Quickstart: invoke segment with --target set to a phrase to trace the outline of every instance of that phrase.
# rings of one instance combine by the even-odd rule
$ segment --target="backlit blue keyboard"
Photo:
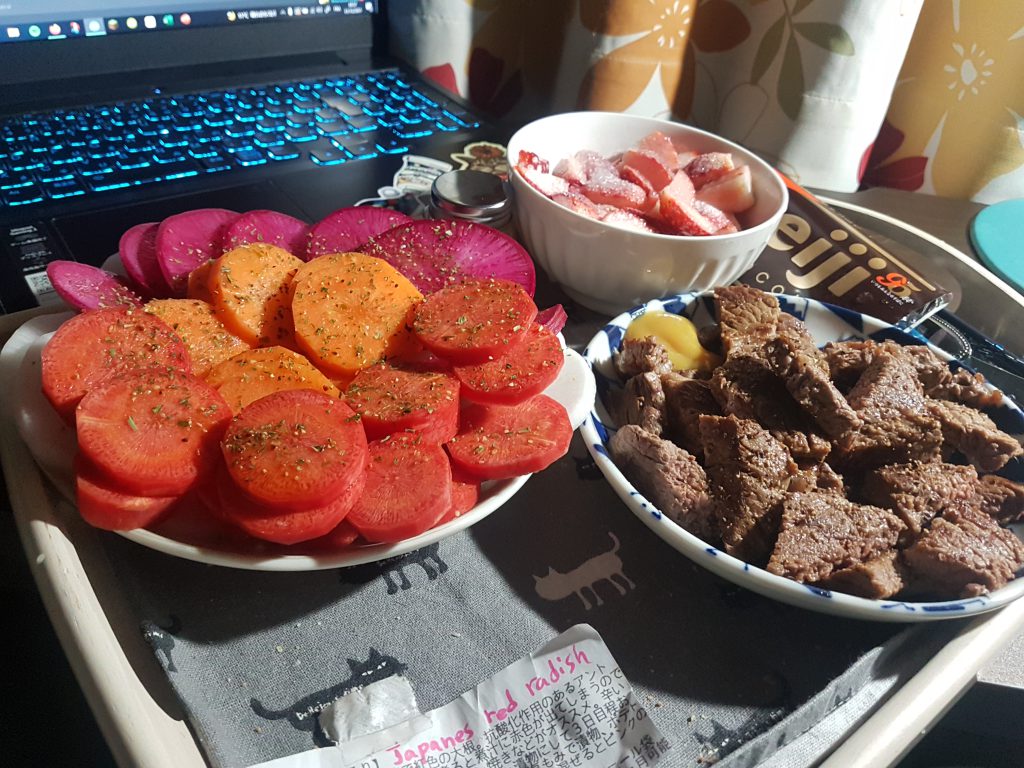
[[[406,153],[410,139],[476,127],[480,124],[456,104],[432,98],[405,81],[396,70],[377,73],[285,83],[261,87],[170,96],[158,94],[142,100],[24,115],[0,121],[0,201],[9,206],[20,206],[249,167],[281,163],[332,165],[388,154]]]

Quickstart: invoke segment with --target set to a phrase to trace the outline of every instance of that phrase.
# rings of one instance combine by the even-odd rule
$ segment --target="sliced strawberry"
[[[625,210],[614,209],[600,219],[605,223],[627,229],[650,233],[654,231],[643,217],[638,214],[631,211]]]
[[[551,199],[555,202],[575,212],[590,218],[599,219],[597,207],[590,200],[577,190],[570,188],[568,194],[561,194],[552,196]]]
[[[629,149],[623,155],[621,173],[626,178],[624,171],[628,168],[647,181],[648,186],[652,187],[654,191],[659,191],[668,185],[672,180],[675,170],[658,153],[648,150]],[[670,161],[674,165],[677,161],[674,152]],[[629,179],[635,183],[635,179]]]
[[[694,207],[695,202],[692,184],[684,173],[678,173],[671,184],[660,192],[660,210],[662,218],[681,234],[692,235],[711,235],[718,228]]]
[[[531,168],[545,173],[549,173],[549,166],[547,161],[541,158],[534,153],[524,150],[520,150],[519,156],[517,160],[516,166],[518,170],[522,171],[522,168]]]
[[[589,177],[586,185],[582,187],[583,194],[587,196],[591,201],[600,205],[611,205],[617,208],[641,210],[647,201],[647,196],[642,187],[621,178],[613,171],[609,172],[603,169],[597,171]]]
[[[575,156],[564,158],[557,163],[553,171],[554,175],[567,180],[572,184],[582,185],[586,182],[587,176],[583,163]]]
[[[730,153],[712,152],[699,155],[684,167],[693,182],[695,189],[700,189],[705,185],[718,179],[735,168],[734,162]]]
[[[698,200],[714,206],[720,210],[734,213],[746,210],[754,204],[755,200],[753,193],[750,170],[749,166],[744,165],[733,169],[712,182],[705,184],[698,192],[696,196]]]
[[[569,190],[569,183],[564,179],[530,166],[517,166],[518,171],[528,183],[548,198],[555,196],[567,194]]]
[[[698,199],[694,201],[693,206],[695,210],[707,219],[714,228],[713,234],[728,234],[738,231],[738,228],[734,226],[733,221],[723,212],[717,208]]]
[[[620,168],[620,176],[625,180],[637,185],[642,188],[647,198],[638,210],[644,213],[650,212],[654,208],[658,201],[658,192],[647,178],[631,166],[625,165]]]
[[[678,151],[670,138],[660,131],[655,131],[643,138],[637,145],[637,149],[653,153],[666,168],[673,174],[680,168]]]

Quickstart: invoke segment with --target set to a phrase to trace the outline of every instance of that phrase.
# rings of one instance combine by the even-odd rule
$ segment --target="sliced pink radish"
[[[538,313],[535,322],[543,326],[556,335],[563,329],[568,319],[567,313],[561,304],[557,304]]]
[[[535,290],[536,278],[534,265],[529,255],[514,239],[491,227],[463,221],[419,220],[383,233],[360,249],[364,253],[386,260],[413,283],[424,294],[431,293],[465,277],[506,279],[518,283],[532,297]]]
[[[172,296],[183,297],[186,291],[189,273],[205,262],[220,255],[223,235],[228,226],[240,215],[235,212],[222,209],[198,209],[169,217],[160,224],[156,237],[156,253],[160,268],[171,290]]]
[[[224,230],[222,244],[222,251],[226,252],[250,243],[266,243],[277,246],[294,255],[300,256],[304,253],[309,226],[304,222],[285,214],[268,210],[254,210],[241,215]]]
[[[156,236],[159,223],[144,223],[132,227],[123,234],[119,242],[119,255],[122,265],[138,291],[146,297],[163,298],[170,296],[170,290],[156,257]]]
[[[296,254],[308,261],[318,256],[333,253],[342,253],[356,251],[374,237],[393,228],[410,223],[412,219],[401,213],[390,209],[366,206],[343,208],[332,213],[310,228],[305,251]]]
[[[120,306],[141,306],[144,301],[120,277],[103,269],[72,261],[59,260],[48,263],[46,270],[47,276],[59,296],[69,305],[83,311]]]

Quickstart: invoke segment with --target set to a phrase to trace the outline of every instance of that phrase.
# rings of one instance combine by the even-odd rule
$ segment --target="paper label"
[[[655,766],[670,747],[632,692],[631,686],[597,632],[588,625],[576,625],[531,655],[509,666],[449,704],[420,717],[417,729],[402,723],[374,734],[372,752],[367,752],[367,738],[262,764],[258,768],[415,768],[421,766],[455,768],[551,768],[566,766],[577,768],[626,768]],[[422,727],[425,718],[430,726]]]

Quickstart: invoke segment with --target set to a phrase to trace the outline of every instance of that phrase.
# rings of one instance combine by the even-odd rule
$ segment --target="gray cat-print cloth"
[[[106,541],[109,559],[121,578],[148,641],[182,704],[211,766],[238,768],[326,744],[315,715],[354,687],[402,673],[411,683],[421,712],[437,708],[575,624],[588,623],[600,633],[652,720],[671,745],[660,766],[747,765],[773,760],[789,768],[812,764],[952,635],[958,622],[913,628],[846,620],[785,606],[729,584],[690,562],[651,533],[614,495],[576,436],[569,455],[533,478],[504,506],[474,527],[394,561],[339,570],[303,573],[256,573],[209,566],[164,556],[113,536]]]

